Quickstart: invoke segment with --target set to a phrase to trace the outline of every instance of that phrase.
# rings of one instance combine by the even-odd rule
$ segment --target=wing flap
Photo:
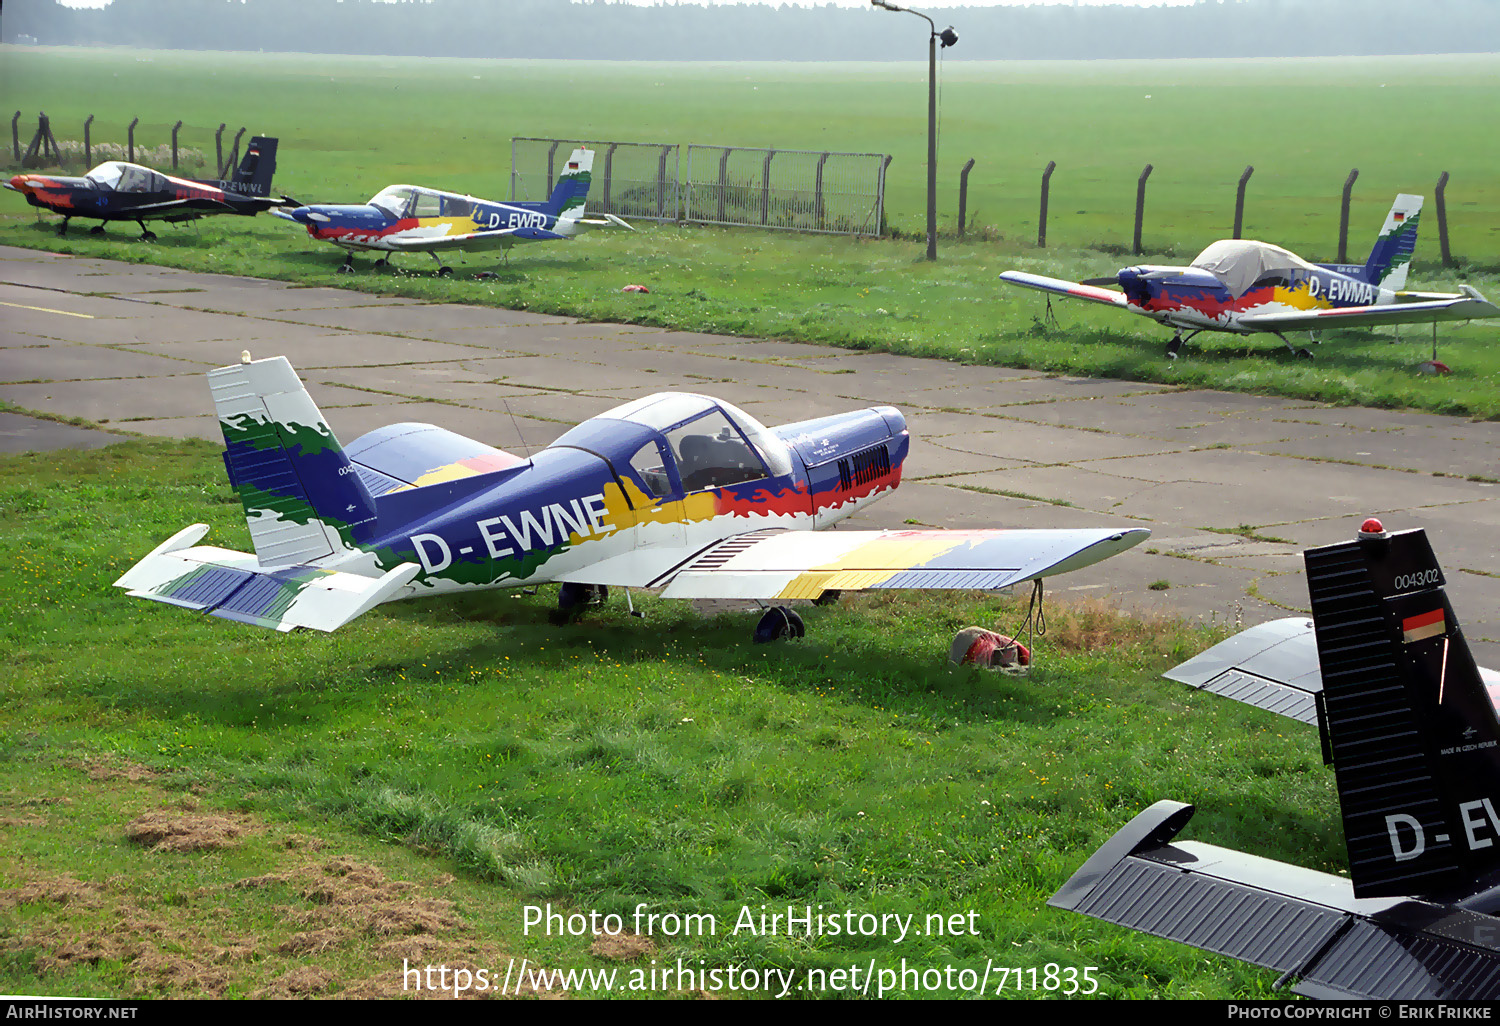
[[[789,532],[768,534],[749,541],[742,537],[719,542],[651,583],[670,598],[813,599],[827,590],[906,589],[996,589],[1092,564],[1138,544],[1150,535],[1148,530],[1134,529],[825,532]]]
[[[148,599],[284,632],[299,627],[333,631],[377,605],[392,598],[413,579],[420,567],[406,562],[378,578],[300,565],[263,570],[252,555],[210,546],[189,547],[207,531],[206,525],[195,525],[175,535],[136,564],[114,583],[133,597]]]
[[[1128,302],[1123,293],[1080,283],[1017,271],[1006,271],[999,276],[1001,280],[1010,284],[1106,305],[1128,308]]]

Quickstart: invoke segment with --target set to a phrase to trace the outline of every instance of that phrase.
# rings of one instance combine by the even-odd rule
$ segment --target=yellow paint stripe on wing
[[[874,568],[891,571],[902,571],[922,566],[930,560],[948,553],[965,539],[959,538],[914,538],[898,536],[876,539],[861,545],[834,561],[810,568],[817,571],[867,570]]]
[[[3,306],[41,312],[45,312],[86,319],[95,319],[94,315],[66,311],[55,309],[8,302],[0,301],[0,306]]]

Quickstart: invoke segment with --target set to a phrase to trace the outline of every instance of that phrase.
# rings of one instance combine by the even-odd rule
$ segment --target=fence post
[[[222,170],[224,164],[222,146],[222,135],[226,127],[225,123],[221,123],[218,127],[215,135],[216,151],[216,173],[218,178],[223,179]]]
[[[661,146],[661,152],[658,159],[657,186],[657,218],[665,217],[666,201],[667,162],[672,148],[668,143]],[[674,209],[673,215],[674,221],[677,213]]]
[[[883,203],[884,199],[884,192],[887,179],[888,168],[893,159],[893,155],[885,155],[879,172],[878,183],[877,208],[876,212],[877,220],[877,237],[884,235],[885,223]]]
[[[619,144],[611,142],[606,151],[604,167],[604,179],[602,187],[602,211],[607,212],[613,212],[610,200],[612,175],[612,162],[615,151]]]
[[[1133,250],[1136,255],[1140,255],[1142,251],[1142,231],[1146,186],[1147,180],[1153,169],[1153,165],[1148,163],[1144,168],[1138,180],[1135,214],[1135,220]]]
[[[815,221],[817,230],[823,230],[825,226],[825,209],[823,188],[824,170],[825,163],[830,156],[830,152],[822,152],[816,168],[815,179]]]
[[[22,166],[29,167],[41,166],[46,159],[47,153],[46,145],[50,132],[49,120],[45,112],[39,112],[39,120],[36,132],[21,159]],[[39,148],[42,154],[38,158]]]
[[[94,115],[90,114],[85,121],[84,128],[85,162],[86,166],[92,168],[91,145],[91,124],[94,119]]]
[[[554,140],[548,150],[546,186],[542,197],[549,197],[552,191],[555,174],[555,155],[557,150],[561,143],[561,140]]]
[[[178,134],[183,123],[180,119],[174,125],[172,131],[172,166],[174,171],[178,169],[179,164],[178,143]]]
[[[964,238],[966,231],[966,214],[968,177],[975,163],[975,158],[970,158],[961,171],[959,206],[959,217],[958,234],[959,238]]]
[[[13,150],[14,159],[17,164],[21,161],[21,149],[19,144],[18,123],[23,111],[17,110],[14,115],[12,120]]]
[[[1347,263],[1347,237],[1352,189],[1359,173],[1358,168],[1352,169],[1343,186],[1337,263]]]
[[[242,126],[235,135],[230,154],[219,176],[220,180],[228,180],[239,162],[239,148],[241,140],[247,129]]]
[[[1441,257],[1444,267],[1451,267],[1455,266],[1451,256],[1446,216],[1445,193],[1446,186],[1449,179],[1449,173],[1445,171],[1441,174],[1435,189],[1436,208],[1438,223]]]
[[[1245,191],[1249,180],[1253,173],[1253,166],[1247,166],[1240,178],[1238,184],[1235,209],[1233,239],[1240,239],[1242,235],[1242,227]]]
[[[769,224],[770,166],[776,150],[768,150],[763,163],[763,175],[761,205],[761,224],[765,225]]]
[[[128,127],[128,154],[127,158],[128,162],[135,163],[134,144],[134,131],[140,118],[136,117],[132,121]]]
[[[725,147],[719,160],[718,193],[716,211],[718,221],[722,223],[725,219],[726,213],[726,197],[729,186],[727,175],[727,163],[732,152],[732,147]]]
[[[1050,178],[1056,167],[1055,161],[1049,160],[1042,177],[1039,219],[1038,238],[1037,244],[1039,248],[1045,248],[1048,211],[1049,189]]]

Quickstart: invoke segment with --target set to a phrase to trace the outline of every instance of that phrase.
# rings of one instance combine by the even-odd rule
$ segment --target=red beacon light
[[[1367,539],[1384,538],[1388,536],[1380,519],[1371,517],[1365,520],[1361,526],[1359,533],[1359,539]]]

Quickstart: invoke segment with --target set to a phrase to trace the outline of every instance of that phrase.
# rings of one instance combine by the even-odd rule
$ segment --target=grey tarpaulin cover
[[[1237,298],[1250,289],[1258,279],[1269,272],[1294,269],[1313,270],[1317,267],[1293,253],[1275,245],[1253,240],[1221,240],[1208,246],[1192,262],[1192,266],[1212,274]]]

